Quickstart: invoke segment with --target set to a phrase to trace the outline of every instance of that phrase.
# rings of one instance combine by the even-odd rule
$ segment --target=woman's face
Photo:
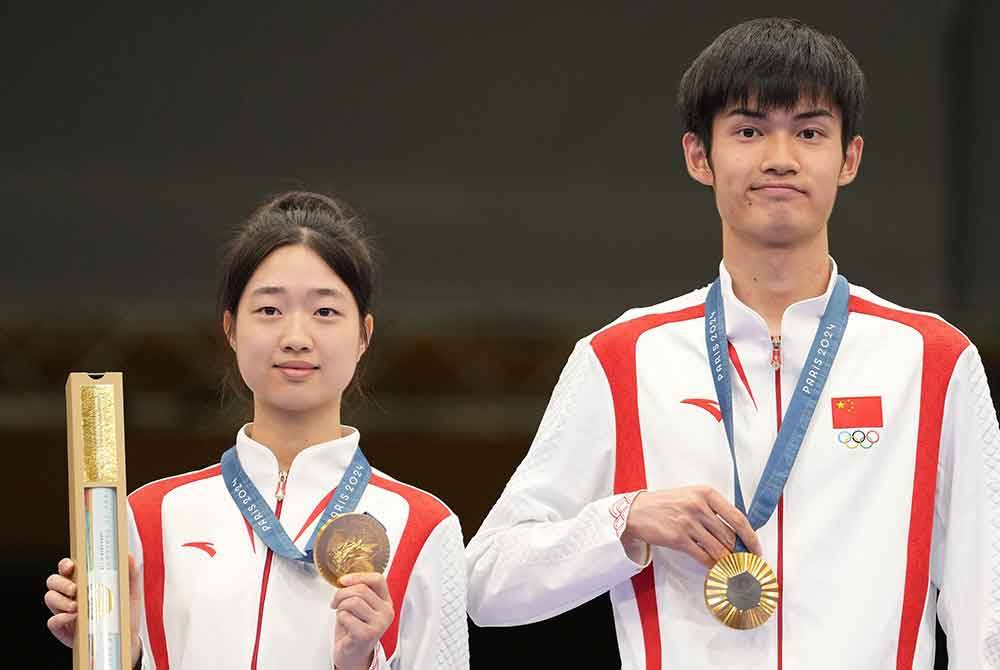
[[[311,249],[301,244],[277,248],[260,264],[248,282],[238,304],[235,326],[228,341],[235,351],[241,376],[254,395],[255,407],[292,412],[339,411],[341,398],[367,345],[361,334],[361,318],[351,291],[336,273]],[[364,325],[367,333],[371,334],[372,316],[366,315]],[[224,329],[231,324],[228,312],[224,318]]]

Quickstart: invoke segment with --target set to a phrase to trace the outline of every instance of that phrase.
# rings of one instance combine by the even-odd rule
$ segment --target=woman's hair
[[[372,313],[376,279],[376,270],[373,245],[366,236],[360,216],[344,202],[334,197],[305,191],[290,191],[277,196],[256,209],[238,230],[226,248],[222,265],[222,276],[219,289],[217,313],[220,320],[227,311],[232,315],[227,338],[235,332],[237,309],[247,283],[260,264],[275,250],[288,245],[302,245],[314,251],[348,287],[358,308],[362,339],[368,344],[369,335],[365,328],[364,317]],[[245,402],[250,400],[250,392],[243,381],[233,356],[224,375],[224,386]],[[359,392],[360,365],[345,393]]]
[[[677,103],[684,131],[696,133],[708,153],[711,147],[712,122],[717,114],[733,103],[746,107],[751,100],[759,110],[791,109],[803,98],[832,103],[839,107],[842,115],[842,143],[844,151],[853,137],[861,133],[865,93],[865,78],[857,60],[838,38],[822,33],[798,20],[787,18],[762,18],[748,21],[729,28],[700,53],[680,80]]]

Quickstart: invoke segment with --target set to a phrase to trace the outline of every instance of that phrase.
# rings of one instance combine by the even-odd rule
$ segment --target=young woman
[[[369,467],[359,449],[359,430],[341,423],[341,402],[373,335],[372,296],[375,272],[370,250],[355,215],[342,203],[323,195],[291,191],[260,207],[233,240],[225,260],[218,312],[239,372],[232,379],[252,391],[253,420],[237,432],[235,445],[212,467],[150,483],[129,495],[132,611],[132,664],[140,668],[334,668],[341,670],[376,668],[468,668],[463,545],[458,519],[438,499]],[[368,513],[384,526],[391,546],[386,573],[362,572],[342,577],[340,589],[329,585],[308,560],[314,530],[333,513],[348,511]],[[47,582],[48,627],[60,641],[71,647],[77,619],[73,561],[64,558]],[[237,502],[245,490],[258,495],[253,513]]]

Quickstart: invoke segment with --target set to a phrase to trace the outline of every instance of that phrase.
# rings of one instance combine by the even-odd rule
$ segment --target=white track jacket
[[[144,605],[142,613],[143,668],[192,670],[296,668],[332,669],[333,611],[329,608],[335,591],[312,566],[275,556],[250,529],[223,483],[220,465],[153,482],[130,494],[130,550],[140,565]],[[382,669],[466,669],[469,663],[462,536],[458,520],[438,498],[393,479],[373,468],[373,475],[355,511],[371,513],[386,527],[391,547],[386,577],[396,616],[377,647],[373,666]],[[299,549],[304,549],[327,502],[350,461],[360,437],[356,429],[340,439],[310,447],[296,456],[287,475],[283,501],[276,501],[280,469],[272,452],[247,436],[245,428],[238,433],[236,446],[241,464]]]
[[[704,328],[705,288],[649,308],[635,309],[577,344],[560,378],[532,446],[468,548],[469,614],[479,626],[521,625],[555,616],[610,590],[622,666],[631,670],[743,668],[783,670],[932,670],[935,651],[935,613],[947,634],[950,666],[962,670],[1000,667],[1000,432],[979,354],[964,335],[935,315],[900,308],[857,286],[851,286],[850,314],[845,336],[778,508],[758,533],[781,588],[780,609],[760,628],[748,631],[725,628],[710,615],[704,601],[705,568],[686,554],[654,546],[646,566],[630,560],[620,541],[631,492],[708,484],[733,501],[732,462],[707,361]],[[763,319],[735,298],[728,272],[720,267],[732,366],[736,458],[747,505],[751,501],[834,283],[824,295],[791,305],[783,315],[780,346],[774,347]]]

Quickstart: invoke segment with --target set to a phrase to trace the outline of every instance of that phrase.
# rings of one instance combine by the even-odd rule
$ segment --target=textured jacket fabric
[[[276,556],[253,533],[230,496],[219,465],[153,482],[130,494],[130,550],[140,565],[144,604],[142,624],[143,668],[196,670],[226,668],[312,668],[329,670],[332,666],[333,610],[329,607],[336,590],[320,576],[314,566]],[[355,511],[372,513],[386,528],[391,548],[386,577],[396,616],[377,647],[373,667],[397,670],[416,668],[467,668],[469,663],[462,536],[458,520],[442,502],[428,493],[397,481],[373,468],[373,475]],[[241,464],[299,549],[303,550],[360,440],[354,428],[345,437],[304,449],[295,458],[287,474],[284,497],[279,507],[276,498],[280,470],[272,451],[248,437],[245,428],[237,435],[236,447]]]
[[[518,625],[555,616],[610,590],[622,665],[625,669],[696,668],[932,670],[935,652],[935,613],[947,634],[950,666],[959,670],[1000,667],[1000,433],[979,353],[964,335],[935,315],[904,309],[852,284],[847,331],[777,510],[758,533],[781,588],[780,608],[761,628],[746,631],[726,629],[707,612],[703,591],[706,568],[685,554],[653,546],[651,560],[627,555],[620,540],[630,492],[708,484],[733,501],[732,463],[706,357],[704,330],[706,287],[649,308],[635,309],[578,343],[561,375],[531,448],[467,549],[470,617],[480,626]],[[745,498],[752,498],[833,287],[833,275],[826,294],[791,305],[782,316],[779,372],[770,365],[775,351],[764,320],[737,299],[724,266],[720,268],[732,366],[735,450]],[[868,407],[866,425],[840,429],[852,398]]]

